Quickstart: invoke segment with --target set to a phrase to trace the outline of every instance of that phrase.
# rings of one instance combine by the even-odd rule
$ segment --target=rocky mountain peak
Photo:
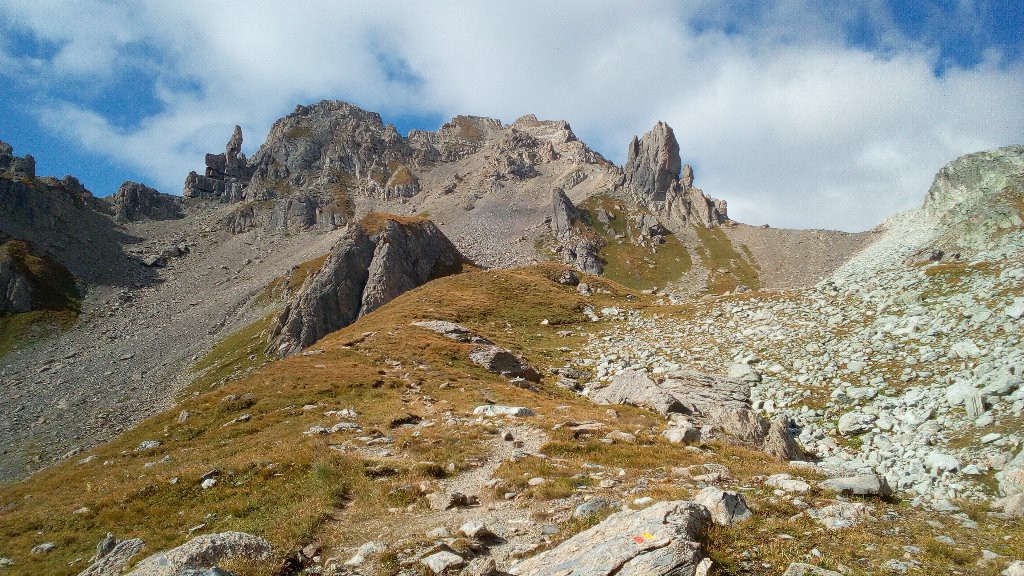
[[[679,144],[671,127],[664,122],[658,121],[654,127],[641,138],[634,136],[629,145],[622,184],[625,189],[652,211],[668,220],[673,220],[684,225],[694,223],[711,228],[728,219],[725,201],[712,198],[693,186],[694,177],[693,168],[681,161]]]
[[[236,125],[231,137],[228,142],[226,148],[226,157],[230,159],[241,158],[244,162],[244,156],[241,151],[243,140],[242,130],[240,126]]]
[[[5,175],[14,178],[33,179],[36,177],[35,166],[35,160],[33,156],[29,155],[21,157],[15,156],[13,147],[9,144],[0,140],[0,175]]]
[[[627,162],[624,169],[626,185],[637,194],[648,197],[655,201],[663,201],[673,183],[678,181],[681,169],[680,148],[673,131],[665,122],[660,121],[639,140],[634,136],[628,148]]]

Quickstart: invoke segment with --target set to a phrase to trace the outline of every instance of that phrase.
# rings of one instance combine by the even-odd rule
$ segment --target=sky
[[[335,98],[378,112],[404,134],[413,128],[434,130],[456,114],[488,115],[508,123],[525,114],[569,121],[580,138],[612,161],[624,163],[628,141],[663,119],[674,128],[684,161],[694,166],[696,186],[729,203],[730,217],[743,222],[793,228],[870,229],[892,213],[919,206],[937,170],[962,154],[1024,142],[1024,9],[1019,1],[832,1],[782,0],[601,2],[597,1],[348,2],[339,0],[276,2],[132,2],[4,0],[0,3],[0,139],[35,157],[39,175],[76,174],[98,197],[112,194],[123,180],[137,180],[178,195],[189,170],[202,171],[204,153],[222,151],[235,124],[243,126],[246,153],[255,152],[274,121],[299,105]]]

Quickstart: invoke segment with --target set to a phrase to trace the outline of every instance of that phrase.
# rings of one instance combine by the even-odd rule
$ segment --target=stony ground
[[[264,236],[256,232],[234,237],[215,227],[219,212],[200,210],[185,221],[148,222],[128,225],[128,232],[143,241],[126,247],[139,258],[160,253],[169,247],[184,247],[185,253],[168,259],[165,267],[146,268],[156,277],[134,285],[130,276],[117,283],[94,285],[87,291],[81,318],[70,331],[6,355],[0,365],[0,392],[7,399],[0,424],[0,481],[11,481],[109,438],[171,405],[176,394],[191,381],[190,366],[218,340],[272,310],[265,304],[247,305],[256,294],[295,265],[326,253],[336,234],[304,234],[291,237]],[[131,266],[145,268],[137,260]]]

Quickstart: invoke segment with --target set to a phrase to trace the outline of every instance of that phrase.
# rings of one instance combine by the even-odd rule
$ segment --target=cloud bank
[[[511,121],[524,114],[569,121],[582,139],[615,161],[623,162],[628,139],[663,119],[675,128],[684,160],[695,167],[697,184],[711,195],[728,200],[732,217],[751,224],[866,230],[890,214],[919,204],[935,172],[949,160],[971,151],[1024,142],[1024,65],[995,46],[969,67],[949,64],[932,28],[914,38],[906,36],[885,4],[873,2],[843,9],[802,1],[717,3],[467,2],[119,3],[84,0],[68,4],[10,0],[1,6],[0,77],[31,92],[30,113],[69,141],[137,171],[163,190],[178,193],[187,171],[201,167],[204,152],[222,149],[234,124],[242,124],[249,153],[263,140],[272,122],[298,104],[329,98],[343,99],[411,125],[431,129],[455,114],[477,114]]]

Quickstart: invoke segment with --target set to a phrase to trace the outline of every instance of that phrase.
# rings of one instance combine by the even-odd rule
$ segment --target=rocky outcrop
[[[622,184],[634,197],[660,216],[674,220],[682,225],[695,224],[710,228],[728,220],[726,202],[706,196],[699,188],[693,187],[693,170],[691,166],[682,164],[679,152],[679,146],[672,129],[665,122],[658,122],[652,130],[639,139],[635,135],[629,146]]]
[[[597,525],[568,539],[556,547],[516,564],[508,572],[518,576],[536,576],[556,574],[574,574],[594,576],[693,576],[704,558],[697,536],[711,523],[710,514],[705,506],[691,502],[670,501],[660,502],[642,510],[628,510],[613,514]]]
[[[266,559],[271,554],[271,544],[264,539],[242,532],[224,532],[199,536],[176,548],[150,556],[139,562],[128,576],[177,576],[190,570],[203,570],[216,567],[217,564],[233,558],[242,558],[248,560]]]
[[[0,314],[29,312],[32,308],[33,300],[33,284],[28,275],[9,252],[6,243],[0,246]]]
[[[583,272],[598,275],[603,272],[603,262],[598,254],[605,242],[587,225],[583,212],[577,209],[562,189],[557,188],[552,191],[552,214],[550,222],[550,229],[556,241],[555,252],[560,255],[563,261]]]
[[[29,242],[16,239],[6,239],[0,232],[0,314],[19,313],[42,309],[57,310],[76,309],[79,295],[74,276],[67,269],[48,254]]]
[[[0,140],[0,174],[4,175],[11,178],[28,180],[30,181],[36,179],[35,164],[34,156],[28,155],[22,157],[14,156],[12,146]]]
[[[191,171],[186,179],[183,193],[185,197],[210,199],[225,202],[236,202],[243,199],[243,190],[247,186],[252,175],[252,170],[247,164],[246,157],[241,151],[243,139],[241,127],[236,125],[223,154],[207,154],[205,158],[206,167],[203,176]]]
[[[115,220],[122,222],[145,220],[165,220],[182,218],[182,198],[161,193],[154,189],[136,182],[126,181],[110,199],[113,208]]]
[[[387,215],[372,214],[360,224],[351,226],[334,247],[328,260],[303,286],[279,316],[271,337],[269,352],[278,355],[292,354],[313,343],[328,333],[344,327],[403,293],[438,277],[460,271],[464,261],[460,253],[430,220],[391,217]]]

